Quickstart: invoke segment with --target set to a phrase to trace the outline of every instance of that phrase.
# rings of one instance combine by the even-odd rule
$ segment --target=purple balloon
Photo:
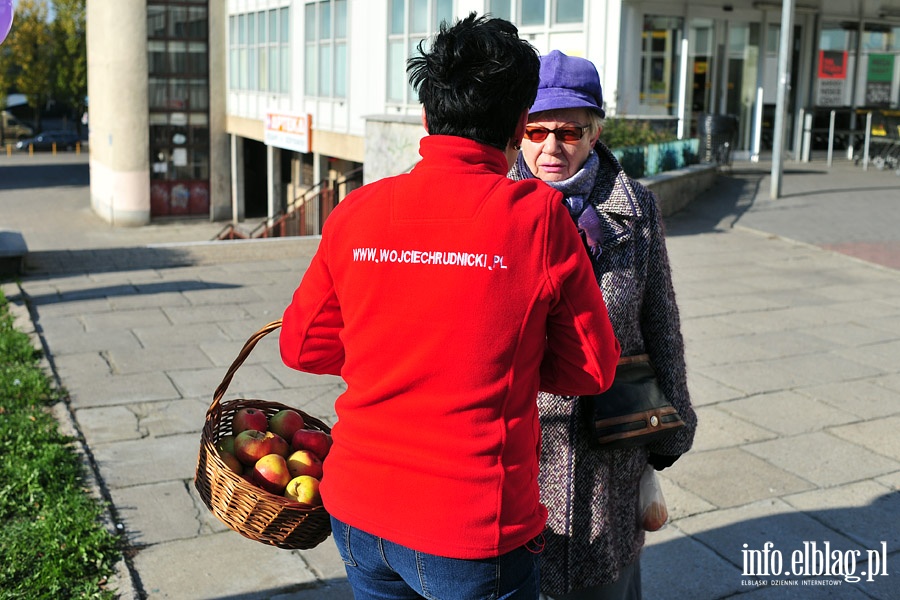
[[[2,43],[5,39],[10,30],[13,19],[13,9],[12,0],[0,0],[0,43]]]

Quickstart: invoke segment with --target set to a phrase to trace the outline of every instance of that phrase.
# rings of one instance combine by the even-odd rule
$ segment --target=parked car
[[[33,136],[33,129],[29,126],[21,122],[10,113],[4,110],[0,112],[0,135],[2,135],[2,144],[11,143]]]
[[[55,143],[57,151],[74,149],[81,139],[75,131],[47,131],[30,138],[23,139],[16,143],[17,150],[29,150],[32,146],[36,151],[45,150],[52,150]]]

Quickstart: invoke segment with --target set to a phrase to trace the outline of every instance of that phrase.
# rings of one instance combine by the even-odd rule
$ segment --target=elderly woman
[[[542,592],[554,600],[640,599],[641,595],[639,557],[645,539],[638,513],[639,481],[648,461],[657,471],[667,467],[691,447],[697,420],[687,390],[683,343],[660,215],[652,192],[627,176],[613,154],[598,140],[602,129],[602,92],[596,67],[587,60],[554,51],[542,58],[538,95],[529,115],[519,158],[508,175],[514,179],[539,178],[561,192],[589,252],[623,356],[648,354],[657,372],[660,387],[687,424],[670,437],[647,446],[618,450],[601,449],[592,442],[580,404],[567,397],[540,394],[538,400],[543,439],[540,469],[541,498],[550,512],[541,567]]]

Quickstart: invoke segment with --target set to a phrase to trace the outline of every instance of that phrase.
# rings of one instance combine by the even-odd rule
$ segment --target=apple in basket
[[[278,435],[268,431],[264,432],[256,430],[246,430],[236,435],[234,442],[234,452],[239,461],[248,466],[254,465],[259,459],[269,454],[278,454],[284,457],[290,450],[289,444]]]
[[[234,445],[235,436],[230,434],[221,437],[215,444],[216,449],[220,452],[226,452],[233,455],[235,454]]]
[[[273,453],[286,457],[291,453],[290,443],[280,436],[268,430],[265,434],[270,440],[271,448]]]
[[[290,441],[296,431],[302,429],[305,424],[303,416],[297,411],[290,409],[283,409],[274,414],[268,421],[268,430],[277,434],[286,440]]]
[[[238,475],[242,475],[244,471],[244,467],[242,463],[237,459],[235,455],[224,451],[219,451],[219,455],[221,459],[225,465]]]
[[[321,505],[321,500],[319,492],[319,480],[309,475],[301,475],[290,480],[287,485],[284,492],[285,497],[295,501],[313,506]]]
[[[287,459],[287,467],[293,479],[302,475],[308,475],[321,480],[323,473],[323,464],[317,455],[308,450],[301,449],[290,454]]]
[[[255,464],[248,478],[253,483],[273,494],[282,495],[291,478],[284,455],[276,454],[269,454],[259,459]]]
[[[236,435],[245,430],[255,430],[263,432],[267,431],[268,427],[268,419],[265,413],[258,409],[251,407],[246,407],[238,410],[233,419],[232,424],[233,435]]]
[[[296,431],[291,439],[291,447],[294,451],[303,449],[311,451],[323,460],[327,456],[332,444],[332,439],[331,435],[322,431],[310,429],[301,429]]]
[[[234,442],[234,435],[226,435],[219,439],[215,445],[217,451],[222,461],[233,471],[238,475],[242,475],[244,468],[242,463],[235,457]]]

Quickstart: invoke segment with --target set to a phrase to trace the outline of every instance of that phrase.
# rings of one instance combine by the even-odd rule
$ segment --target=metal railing
[[[220,240],[227,240],[320,235],[325,221],[333,209],[347,194],[361,185],[363,168],[359,167],[345,174],[339,179],[326,179],[319,182],[291,201],[287,209],[265,219],[249,230],[243,230],[236,224],[230,223],[221,230],[215,239]]]
[[[824,128],[821,123],[822,112],[818,111],[819,127],[814,121],[813,111],[800,110],[800,122],[802,126],[798,132],[798,146],[800,150],[795,157],[797,162],[809,162],[811,149],[814,143],[827,142],[827,163],[830,168],[833,164],[835,147],[838,143],[847,150],[847,159],[861,165],[867,171],[870,163],[880,170],[886,167],[894,169],[900,174],[900,110],[861,108],[856,109],[844,108],[828,110],[828,125]]]

